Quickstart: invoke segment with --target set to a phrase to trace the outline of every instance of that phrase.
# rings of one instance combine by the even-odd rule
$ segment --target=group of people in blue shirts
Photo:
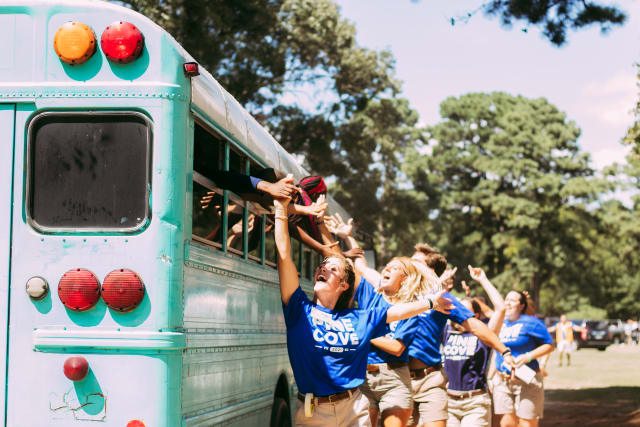
[[[318,213],[315,221],[346,242],[348,257],[336,254],[325,258],[313,275],[314,291],[311,297],[302,290],[291,252],[289,205],[292,197],[274,197],[275,235],[283,310],[287,333],[287,348],[298,391],[294,425],[315,426],[404,426],[490,426],[492,412],[500,426],[536,426],[542,415],[543,398],[542,380],[536,359],[553,351],[551,336],[540,320],[525,313],[527,302],[525,295],[514,290],[503,299],[481,269],[469,267],[471,277],[480,283],[492,302],[493,310],[480,300],[468,298],[460,301],[446,290],[456,271],[447,269],[446,259],[427,244],[418,244],[412,257],[398,257],[391,260],[380,273],[369,267],[351,232],[352,222]],[[489,381],[486,373],[494,352],[496,372]]]

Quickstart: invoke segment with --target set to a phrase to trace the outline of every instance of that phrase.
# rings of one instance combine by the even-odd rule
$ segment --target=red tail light
[[[61,279],[58,286],[58,292],[61,302],[68,308],[75,311],[84,311],[93,307],[98,301],[100,297],[100,283],[93,273],[85,269],[78,268],[66,272]]]
[[[79,381],[83,380],[86,376],[88,372],[88,364],[87,360],[83,357],[79,356],[75,356],[67,359],[64,364],[63,369],[65,376],[69,379],[73,381]]]
[[[585,329],[581,331],[581,336],[582,340],[586,340],[587,339],[588,329],[589,328],[585,328]]]
[[[102,288],[102,296],[105,303],[108,307],[120,312],[124,312],[132,310],[138,306],[143,300],[145,293],[145,288],[139,276],[134,271],[123,269],[115,270],[108,274],[103,283]]]
[[[101,48],[109,60],[120,63],[128,63],[138,58],[142,52],[144,44],[144,38],[141,32],[132,24],[128,22],[116,21],[106,28],[101,37]]]

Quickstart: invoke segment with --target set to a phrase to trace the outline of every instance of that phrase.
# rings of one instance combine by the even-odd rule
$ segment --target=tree
[[[592,271],[587,261],[589,245],[598,237],[593,231],[597,224],[596,217],[586,206],[611,186],[606,180],[596,179],[589,165],[589,155],[581,152],[577,143],[580,131],[574,122],[568,121],[565,114],[544,99],[531,99],[497,92],[468,94],[457,98],[447,98],[440,106],[442,121],[429,128],[429,145],[430,155],[426,156],[415,151],[409,157],[405,168],[416,189],[425,195],[424,211],[432,211],[432,234],[425,237],[446,252],[454,265],[480,265],[495,275],[495,281],[504,288],[530,289],[536,300],[542,288],[587,290],[600,284],[591,281],[586,271]]]
[[[393,56],[387,51],[375,51],[356,45],[354,26],[340,16],[338,5],[328,0],[222,0],[212,1],[190,0],[127,0],[120,2],[148,15],[171,33],[194,57],[210,71],[230,93],[262,122],[288,151],[302,156],[307,169],[336,181],[333,191],[337,199],[356,216],[366,231],[377,232],[379,248],[385,256],[396,246],[390,225],[394,221],[407,222],[408,211],[394,207],[400,199],[407,203],[411,201],[411,193],[397,189],[403,151],[422,137],[416,126],[418,115],[410,107],[408,101],[398,96],[400,84],[395,78]],[[310,86],[316,95],[307,107],[281,103],[284,92],[309,91]]]
[[[615,25],[623,25],[627,17],[625,13],[615,6],[604,5],[593,1],[581,0],[491,0],[486,2],[474,12],[469,13],[461,20],[467,20],[478,11],[483,11],[487,16],[499,16],[503,25],[510,26],[516,21],[523,21],[541,28],[544,36],[554,45],[561,46],[567,41],[567,30],[578,30],[593,25],[599,25],[602,33],[606,33]],[[452,24],[456,23],[456,19],[452,17]]]

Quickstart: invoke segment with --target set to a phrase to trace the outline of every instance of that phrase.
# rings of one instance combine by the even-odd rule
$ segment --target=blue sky
[[[334,0],[341,8],[342,15],[356,25],[358,44],[375,50],[390,49],[396,60],[397,77],[403,81],[403,94],[419,113],[423,124],[432,124],[439,120],[438,108],[441,101],[447,97],[475,91],[500,91],[532,97],[544,97],[567,113],[569,119],[576,121],[583,132],[579,144],[592,154],[593,165],[599,168],[615,161],[622,162],[627,149],[618,142],[634,119],[631,113],[638,95],[635,63],[640,61],[640,1],[626,0],[616,3],[630,15],[627,23],[604,36],[595,28],[569,33],[569,43],[561,48],[553,47],[535,27],[529,27],[527,33],[521,31],[525,24],[516,24],[509,30],[501,26],[498,19],[490,19],[481,14],[474,16],[468,23],[451,26],[449,17],[462,15],[477,8],[483,2],[479,0],[421,0],[415,3],[408,0]]]

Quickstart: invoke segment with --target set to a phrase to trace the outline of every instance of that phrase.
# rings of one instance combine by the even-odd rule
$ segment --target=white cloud
[[[629,153],[630,147],[626,146],[619,145],[617,146],[609,147],[600,149],[596,149],[591,151],[592,159],[592,165],[597,169],[601,170],[603,167],[611,165],[614,163],[625,163],[625,156]]]
[[[592,120],[596,120],[605,125],[614,126],[629,126],[633,121],[633,108],[637,100],[639,90],[637,84],[638,80],[635,74],[630,70],[620,70],[607,80],[600,82],[591,82],[584,87],[581,94],[581,100],[580,104],[583,105],[584,112]]]

